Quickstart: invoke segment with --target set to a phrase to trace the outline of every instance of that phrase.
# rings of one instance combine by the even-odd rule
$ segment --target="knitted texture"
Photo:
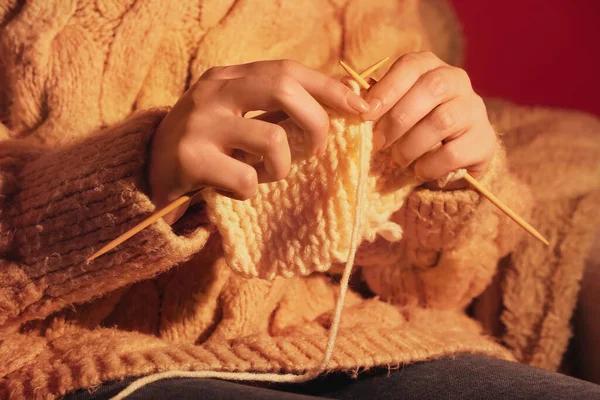
[[[376,8],[363,0],[315,0],[281,1],[211,0],[176,2],[161,0],[98,1],[0,0],[0,356],[0,399],[57,398],[79,388],[93,388],[105,381],[176,370],[300,374],[312,369],[324,359],[340,293],[336,275],[348,255],[356,189],[357,139],[370,134],[368,124],[334,115],[327,153],[320,159],[295,155],[292,176],[278,184],[262,185],[257,199],[242,203],[208,194],[206,209],[190,210],[173,228],[160,221],[106,255],[87,265],[85,257],[154,212],[145,180],[148,143],[168,108],[208,67],[267,59],[291,58],[336,77],[340,58],[357,67],[410,51],[433,49],[446,60],[460,60],[456,26],[443,1],[381,0]],[[600,188],[600,122],[596,118],[573,112],[520,107],[501,101],[489,101],[488,114],[504,144],[480,182],[550,238],[551,248],[543,247],[471,189],[443,191],[417,187],[413,175],[393,166],[391,149],[371,155],[355,270],[327,370],[356,372],[374,366],[392,366],[468,352],[485,354],[557,370],[571,334],[569,325],[586,256],[600,221],[597,205]],[[294,252],[294,257],[272,247],[266,236]],[[304,138],[289,138],[295,148]]]
[[[326,271],[335,263],[345,262],[348,257],[350,238],[355,213],[356,191],[359,181],[361,151],[365,151],[370,160],[372,147],[372,122],[365,122],[355,119],[331,115],[331,125],[326,154],[295,160],[287,178],[280,181],[259,186],[258,194],[247,201],[239,201],[219,195],[212,191],[205,195],[209,218],[221,233],[227,264],[235,271],[246,277],[256,277],[272,279],[278,276],[288,277]],[[400,239],[401,227],[389,221],[390,215],[401,206],[405,198],[418,183],[410,172],[400,172],[394,179],[394,189],[382,194],[382,186],[386,186],[388,177],[382,177],[383,168],[389,159],[389,152],[377,157],[375,166],[370,169],[367,184],[368,195],[365,206],[366,212],[359,225],[360,236],[373,240],[380,229],[388,238],[394,236],[388,232],[394,231],[396,240]],[[289,139],[292,147],[302,146],[302,137]],[[361,149],[364,137],[367,145]],[[354,90],[358,92],[358,87],[354,83]]]
[[[218,228],[221,234],[227,263],[235,271],[247,277],[258,277],[272,279],[277,276],[307,275],[315,271],[327,271],[333,262],[345,261],[349,249],[350,237],[358,179],[361,136],[367,136],[369,145],[365,151],[371,152],[371,123],[347,122],[342,118],[332,118],[327,151],[323,158],[314,156],[294,163],[288,176],[281,181],[259,186],[258,194],[247,201],[237,201],[217,195],[213,192],[205,196],[209,218]]]
[[[174,260],[183,261],[204,246],[210,231],[201,227],[185,236],[178,236],[162,221],[110,255],[102,263],[87,265],[85,257],[103,244],[122,233],[154,209],[140,185],[147,143],[153,131],[164,115],[165,111],[149,111],[132,117],[127,123],[105,131],[85,142],[64,151],[58,151],[36,159],[26,164],[17,174],[20,190],[12,198],[4,220],[10,220],[12,231],[10,246],[11,256],[18,259],[19,263],[11,263],[0,270],[0,280],[5,283],[0,288],[3,312],[0,316],[1,329],[8,329],[30,319],[44,317],[56,308],[57,302],[68,304],[78,299],[83,293],[90,298],[106,293],[134,280],[152,277],[158,272],[173,265]],[[15,153],[18,149],[18,143],[4,142],[0,147]]]

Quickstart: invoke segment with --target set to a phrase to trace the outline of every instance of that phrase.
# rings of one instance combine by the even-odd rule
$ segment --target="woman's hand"
[[[283,126],[304,130],[314,155],[324,152],[329,128],[329,117],[321,104],[343,112],[358,114],[368,110],[367,103],[342,83],[295,62],[287,61],[268,61],[232,66],[211,68],[187,90],[160,124],[152,141],[149,174],[151,197],[157,207],[162,207],[183,194],[202,187],[215,187],[241,200],[250,198],[256,193],[258,183],[275,181],[284,178],[289,172],[291,159],[286,130],[280,125],[257,119],[243,118],[246,112],[259,110],[285,113],[294,122]],[[253,167],[232,157],[234,150],[240,150],[263,158],[263,163]],[[164,219],[171,224],[184,213],[187,204]]]
[[[398,59],[383,78],[371,88],[365,97],[370,106],[370,110],[363,114],[363,119],[377,121],[374,131],[374,147],[379,150],[394,145],[394,159],[402,168],[413,164],[415,175],[426,181],[432,181],[460,168],[466,168],[476,178],[480,177],[487,168],[494,154],[497,144],[496,134],[488,119],[484,101],[473,91],[468,75],[464,70],[446,64],[430,52],[407,54]]]

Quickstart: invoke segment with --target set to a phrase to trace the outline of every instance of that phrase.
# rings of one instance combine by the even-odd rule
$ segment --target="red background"
[[[502,97],[523,104],[553,106],[580,109],[600,115],[600,0],[452,0],[463,27],[466,39],[466,49],[465,68],[470,75],[475,89],[482,95]]]

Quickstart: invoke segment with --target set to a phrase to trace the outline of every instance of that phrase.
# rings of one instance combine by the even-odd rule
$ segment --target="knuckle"
[[[397,62],[404,64],[421,71],[425,71],[435,66],[440,64],[440,60],[433,52],[429,51],[420,51],[418,52],[413,52],[405,54],[399,58]]]
[[[463,155],[461,149],[457,146],[450,144],[446,145],[444,150],[445,154],[445,159],[447,163],[449,168],[453,170],[462,166]]]
[[[266,129],[266,135],[267,147],[269,152],[275,152],[279,150],[284,146],[287,145],[287,139],[286,134],[284,129],[278,125],[274,124],[270,124]]]
[[[252,197],[256,194],[258,187],[258,182],[256,170],[251,167],[247,167],[249,168],[245,168],[243,172],[241,172],[237,178],[236,193],[237,197],[241,200],[246,200]]]
[[[271,82],[272,92],[275,97],[279,99],[293,97],[295,88],[294,82],[293,78],[286,75],[280,75],[278,76],[272,77]]]
[[[278,73],[282,75],[291,75],[297,70],[298,64],[297,62],[289,59],[278,60],[277,65],[278,69]]]
[[[444,96],[448,92],[449,88],[449,83],[446,75],[444,69],[437,69],[427,74],[426,86],[428,90],[431,95],[437,98]]]
[[[209,79],[214,79],[222,75],[227,67],[217,66],[213,66],[206,70],[204,74],[202,76]]]
[[[437,57],[432,51],[428,50],[425,50],[418,53],[421,58],[428,61],[435,60],[437,59]]]
[[[439,63],[439,58],[431,51],[423,51],[418,53],[417,52],[418,56],[419,62],[424,69],[427,69]]]
[[[463,68],[455,67],[453,68],[461,80],[467,83],[468,83],[469,87],[471,85],[471,81],[469,76],[467,72]]]
[[[411,53],[404,54],[398,61],[404,64],[411,65],[421,62],[422,54],[423,53],[419,53],[411,52]]]
[[[389,113],[391,120],[391,121],[395,128],[401,131],[407,130],[408,126],[408,114],[404,111],[400,109],[394,108]]]
[[[456,125],[457,121],[456,114],[455,110],[453,106],[447,106],[445,107],[436,109],[432,114],[433,122],[434,129],[438,132],[446,132],[452,130]]]

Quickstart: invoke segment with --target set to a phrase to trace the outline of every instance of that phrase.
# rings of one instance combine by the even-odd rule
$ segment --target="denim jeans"
[[[225,399],[261,400],[280,399],[284,400],[323,399],[380,399],[384,400],[399,399],[544,399],[600,399],[600,386],[564,375],[520,364],[478,355],[464,354],[455,357],[407,365],[394,370],[376,369],[360,373],[356,379],[342,373],[331,373],[304,384],[254,384],[231,382],[209,379],[174,379],[155,382],[133,393],[128,399]],[[66,396],[68,400],[92,400],[109,399],[127,386],[133,379],[105,384],[92,393],[82,390]]]

